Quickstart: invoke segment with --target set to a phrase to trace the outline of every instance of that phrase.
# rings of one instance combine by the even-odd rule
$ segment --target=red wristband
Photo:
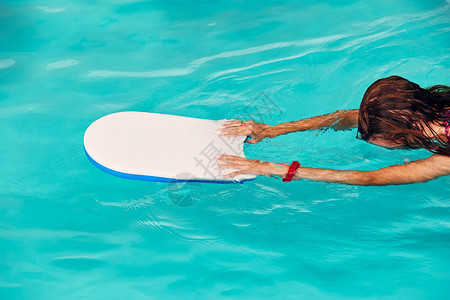
[[[297,161],[293,161],[289,168],[288,172],[286,174],[285,178],[282,179],[283,182],[288,182],[292,180],[292,179],[295,175],[296,171],[300,166],[299,162]]]

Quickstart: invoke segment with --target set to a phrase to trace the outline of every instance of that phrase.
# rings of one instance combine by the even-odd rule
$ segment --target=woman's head
[[[390,148],[424,148],[432,152],[450,155],[450,150],[445,139],[438,135],[435,129],[443,125],[444,121],[450,117],[444,113],[450,107],[450,88],[446,86],[434,86],[426,90],[416,84],[398,76],[391,76],[376,81],[368,88],[363,97],[359,111],[358,120],[358,137],[371,143]]]

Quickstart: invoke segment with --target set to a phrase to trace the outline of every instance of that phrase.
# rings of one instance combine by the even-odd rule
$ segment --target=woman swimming
[[[340,110],[333,113],[296,121],[284,123],[273,126],[252,121],[244,121],[232,120],[225,122],[220,130],[224,136],[250,136],[249,143],[256,143],[265,138],[271,138],[292,132],[326,128],[331,128],[335,130],[344,130],[358,127],[357,137],[372,144],[392,149],[401,148],[413,149],[424,148],[434,154],[427,158],[399,165],[395,165],[372,171],[339,170],[304,167],[294,161],[291,165],[267,162],[228,155],[223,155],[218,158],[218,166],[239,170],[223,176],[229,178],[239,174],[250,174],[282,177],[284,181],[304,179],[358,185],[380,185],[403,184],[423,182],[450,174],[450,87],[439,85],[426,89],[399,76],[391,76],[376,81],[368,88],[363,97],[359,110]]]

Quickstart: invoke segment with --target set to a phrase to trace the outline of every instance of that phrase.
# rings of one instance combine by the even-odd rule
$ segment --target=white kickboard
[[[175,180],[188,181],[199,181],[223,183],[238,182],[254,179],[256,175],[238,175],[230,180],[221,176],[236,170],[219,168],[215,157],[222,154],[226,154],[244,157],[243,146],[246,136],[224,137],[219,134],[218,129],[225,120],[210,120],[154,113],[127,111],[111,114],[98,119],[89,126],[84,135],[84,145],[86,153],[91,162],[104,171],[117,176],[131,179],[155,181],[171,181]]]

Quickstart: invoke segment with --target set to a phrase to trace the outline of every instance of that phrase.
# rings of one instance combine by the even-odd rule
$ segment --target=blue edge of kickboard
[[[83,147],[86,155],[91,163],[98,168],[103,171],[109,174],[119,177],[127,179],[139,180],[143,181],[164,182],[201,182],[208,183],[231,184],[236,184],[240,183],[241,184],[246,181],[250,181],[256,178],[250,179],[245,179],[241,181],[225,181],[203,180],[191,180],[177,179],[161,177],[144,175],[139,175],[120,172],[110,169],[100,164],[93,159],[87,152],[84,146]]]

